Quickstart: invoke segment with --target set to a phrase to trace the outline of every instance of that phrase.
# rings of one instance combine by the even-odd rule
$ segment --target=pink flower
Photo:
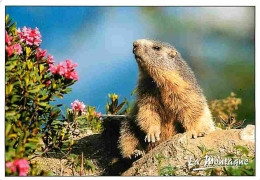
[[[50,56],[48,53],[47,58],[47,63],[50,64],[54,64],[56,62],[53,60],[53,56]]]
[[[66,65],[67,64],[63,62],[59,62],[57,66],[57,73],[60,75],[64,75],[68,70]]]
[[[14,51],[20,55],[22,52],[22,48],[20,44],[17,43],[13,45]]]
[[[78,64],[77,63],[73,64],[72,65],[72,60],[65,60],[66,64],[68,69],[71,70],[73,68],[78,66]]]
[[[83,116],[84,115],[86,114],[85,109],[85,104],[83,102],[79,102],[79,100],[75,100],[72,104],[71,102],[72,110],[76,112],[77,112],[81,111]]]
[[[9,168],[13,166],[13,163],[11,162],[6,162],[6,168]]]
[[[14,165],[17,167],[18,167],[19,171],[19,176],[27,176],[27,174],[29,170],[29,162],[25,159],[18,159],[14,161],[13,164]]]
[[[30,34],[30,36],[35,38],[34,41],[34,45],[39,46],[41,42],[41,38],[40,40],[41,36],[41,35],[38,28],[36,26],[35,30],[32,30]]]
[[[37,50],[36,56],[38,60],[40,57],[41,60],[46,56],[47,50],[43,50],[42,52],[41,48],[37,48],[36,50]]]
[[[67,70],[64,75],[67,79],[72,79],[76,80],[80,79],[78,77],[77,71],[72,68],[79,66],[78,65],[77,63],[73,64],[72,61],[73,60],[65,60],[65,62],[67,66]]]
[[[77,80],[79,79],[77,71],[74,69],[73,68],[78,66],[78,64],[77,63],[73,64],[71,60],[65,60],[65,62],[59,62],[56,68],[54,65],[53,57],[49,55],[48,54],[48,59],[51,59],[48,61],[47,59],[47,63],[49,63],[49,69],[53,74],[57,73],[61,76],[63,76],[68,79],[72,79]]]
[[[22,49],[21,45],[16,43],[17,44],[15,44],[11,46],[6,46],[6,50],[8,53],[8,57],[12,55],[14,53],[16,53],[20,55],[22,53]]]
[[[27,176],[27,173],[29,172],[21,171],[23,172],[19,172],[19,176]]]
[[[6,46],[6,50],[8,54],[8,58],[9,57],[14,53],[14,47],[12,46]]]
[[[27,45],[31,46],[35,45],[36,46],[40,46],[41,42],[42,42],[41,37],[41,35],[38,28],[36,27],[33,31],[29,26],[28,28],[24,26],[21,31],[19,27],[17,31],[19,36],[20,36],[20,40],[21,42],[25,42]]]
[[[57,70],[57,67],[53,64],[49,64],[49,69],[52,74],[56,74]]]
[[[5,39],[6,44],[11,45],[11,40],[14,38],[11,36],[9,37],[7,32],[6,30]]]
[[[79,78],[76,70],[71,70],[73,71],[68,71],[63,75],[68,79],[80,80],[79,79]]]
[[[16,166],[13,166],[15,165],[11,162],[7,162],[6,164],[6,168],[11,170],[11,172],[16,172]]]
[[[27,174],[29,170],[29,162],[25,159],[17,159],[13,162],[7,162],[6,164],[6,168],[10,169],[13,173],[17,171],[18,168],[19,171],[19,176],[27,176]]]

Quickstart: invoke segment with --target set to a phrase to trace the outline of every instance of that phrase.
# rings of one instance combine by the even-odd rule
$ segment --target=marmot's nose
[[[133,44],[133,47],[134,49],[138,47],[139,45],[139,44],[136,40]]]
[[[136,52],[139,45],[140,45],[136,40],[133,44],[133,53],[135,53]]]

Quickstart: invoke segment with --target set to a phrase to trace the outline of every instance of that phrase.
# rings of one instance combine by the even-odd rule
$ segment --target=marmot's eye
[[[154,46],[153,49],[159,51],[161,48],[158,46]]]

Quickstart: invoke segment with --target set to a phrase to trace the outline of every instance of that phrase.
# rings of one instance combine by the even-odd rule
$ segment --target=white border
[[[5,10],[5,6],[9,5],[38,6],[60,6],[58,5],[65,6],[256,6],[255,10],[256,12],[256,19],[259,20],[258,5],[260,1],[258,0],[197,0],[181,0],[177,1],[171,0],[141,0],[143,1],[137,0],[72,0],[22,0],[0,0],[0,63],[1,61],[0,70],[0,118],[1,116],[0,123],[0,145],[2,145],[0,149],[0,179],[7,179],[14,180],[12,179],[24,178],[22,177],[5,177],[4,156],[4,141],[5,143],[4,134],[4,113],[5,115],[4,106],[4,99],[5,101],[4,92],[4,68],[4,57],[5,53],[4,42],[4,30]],[[260,172],[259,174],[260,167],[256,165],[256,177],[203,177],[206,178],[217,179],[221,178],[236,179],[244,178],[242,179],[256,179],[260,180]],[[255,57],[256,85],[256,92],[260,92],[260,84],[256,82],[259,78],[257,58],[259,48],[255,48]],[[256,111],[256,135],[258,143],[256,143],[256,151],[260,152],[259,137],[259,121],[257,117],[259,117],[259,111]],[[256,42],[255,47],[257,47],[257,40],[259,40],[257,33],[259,33],[259,24],[256,20]],[[193,178],[197,178],[201,179],[202,177],[191,176],[193,177],[171,177],[174,178],[189,179]],[[36,178],[61,179],[65,177],[38,177]],[[89,179],[101,179],[105,177],[103,177],[83,177]],[[259,166],[260,159],[258,153],[256,156],[256,161]],[[256,96],[256,107],[258,107],[259,101],[259,96]],[[123,177],[107,177],[106,178],[110,179],[119,178]],[[142,178],[140,177],[124,177],[127,178],[133,178],[137,179]],[[159,178],[157,177],[142,177],[143,178],[155,178]],[[34,176],[29,178],[35,178]],[[69,178],[75,178],[74,176]]]

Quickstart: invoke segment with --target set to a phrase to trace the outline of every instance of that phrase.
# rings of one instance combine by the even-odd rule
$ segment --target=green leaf
[[[126,102],[125,101],[121,103],[116,109],[114,113],[115,114],[116,114],[122,109]]]
[[[12,104],[18,102],[16,101],[21,101],[21,96],[19,95],[13,95],[11,99],[11,102]]]
[[[17,23],[15,21],[9,28],[10,31],[12,31],[16,29],[16,27]]]
[[[58,98],[63,99],[63,95],[61,94],[56,94],[52,96]]]
[[[63,94],[67,94],[72,91],[72,88],[69,88],[61,90],[62,95]]]
[[[203,154],[205,151],[205,146],[197,146],[201,151]]]
[[[27,62],[27,66],[29,70],[31,70],[33,66],[33,62],[32,62],[28,60]],[[26,48],[26,50],[29,49],[31,48]],[[27,54],[27,51],[26,52]]]
[[[40,102],[38,103],[39,105],[45,107],[43,106],[48,106],[50,105],[46,102]]]
[[[74,154],[70,154],[69,157],[77,157],[79,155]]]
[[[10,58],[8,58],[8,62],[12,61],[16,61],[21,60],[20,57],[14,56]]]
[[[27,142],[24,146],[24,147],[28,147],[32,149],[35,149],[37,146],[37,144],[32,142],[28,143]]]
[[[55,82],[53,80],[52,82],[52,88],[55,89],[56,89],[56,85],[57,86]]]
[[[54,136],[53,139],[53,144],[57,143],[56,142],[56,136]]]
[[[5,21],[8,22],[9,16],[9,14],[7,14],[5,18],[6,18]]]
[[[44,70],[44,65],[41,64],[39,65],[40,69],[39,67],[40,73]]]
[[[17,64],[14,63],[10,64],[6,66],[5,67],[6,71],[11,71],[16,65]]]
[[[9,133],[12,126],[10,123],[6,123],[5,135],[7,136]]]
[[[58,104],[54,106],[52,107],[60,107],[64,104]]]
[[[225,157],[230,158],[232,158],[236,156],[235,154],[231,153],[227,154],[226,153]]]
[[[6,111],[5,115],[8,116],[13,116],[17,113],[14,111]]]
[[[68,80],[72,82],[65,83],[64,86],[67,87],[72,85],[77,81],[75,80]],[[66,80],[67,80],[67,79],[66,78]]]
[[[43,96],[39,99],[42,100],[46,100],[49,96],[50,95],[46,95],[44,96]]]
[[[249,150],[245,147],[240,145],[237,145],[233,147],[239,150],[241,150],[241,153],[247,156],[249,154]]]
[[[41,89],[37,87],[38,88],[35,88],[31,90],[30,90],[27,92],[34,93],[38,93]]]
[[[131,95],[132,97],[135,93],[136,95],[137,90],[137,86],[131,93]]]

